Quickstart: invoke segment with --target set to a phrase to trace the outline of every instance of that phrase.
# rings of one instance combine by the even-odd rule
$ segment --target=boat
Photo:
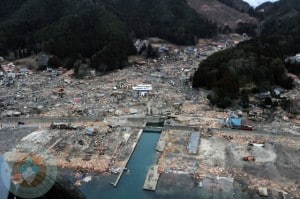
[[[85,182],[90,182],[92,180],[92,176],[86,176],[85,179],[84,177],[82,181]]]

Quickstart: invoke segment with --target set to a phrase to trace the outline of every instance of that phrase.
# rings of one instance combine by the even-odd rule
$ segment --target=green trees
[[[265,19],[262,30],[261,35],[248,41],[242,42],[234,48],[216,53],[208,58],[200,64],[198,69],[193,76],[193,87],[203,87],[214,90],[215,95],[209,97],[214,103],[220,107],[224,107],[229,104],[228,99],[240,98],[240,101],[243,106],[247,106],[248,100],[247,94],[243,90],[248,88],[251,84],[251,91],[256,92],[269,90],[274,85],[278,85],[288,89],[293,88],[293,80],[287,76],[287,70],[283,61],[286,56],[300,52],[300,13],[300,4],[297,3],[297,0],[286,0],[284,1],[278,1],[272,9],[263,15]],[[246,32],[247,29],[251,30],[254,28],[245,24],[239,27],[241,32]],[[227,80],[220,78],[222,75],[227,76]],[[234,74],[238,76],[238,81],[234,79]],[[222,100],[222,104],[215,103]],[[293,15],[289,14],[293,11]],[[241,91],[238,91],[238,86]],[[271,103],[267,102],[268,106]],[[235,94],[236,96],[228,94]]]
[[[243,108],[248,108],[249,106],[249,95],[247,91],[248,90],[241,90],[240,101]]]
[[[1,0],[0,5],[0,21],[3,17],[4,18],[8,16],[13,13],[16,9],[20,8],[25,1],[23,0]]]
[[[192,84],[193,82],[193,87],[204,87],[210,89],[217,86],[218,81],[219,81],[222,76],[223,75],[221,70],[220,69],[223,64],[228,62],[233,54],[233,51],[229,49],[230,50],[225,50],[221,52],[216,53],[212,56],[208,57],[205,61],[201,62],[198,69],[194,74]]]
[[[0,40],[0,53],[4,53],[9,50],[15,51],[26,47],[31,51],[39,52],[44,51],[57,56],[63,60],[61,66],[73,64],[70,60],[81,58],[89,58],[95,55],[93,61],[93,67],[100,69],[99,65],[106,65],[108,70],[124,66],[127,60],[127,55],[135,51],[128,31],[125,24],[118,19],[115,15],[105,9],[101,3],[93,4],[87,3],[83,1],[63,0],[28,0],[23,2],[22,6],[5,20],[0,22],[0,35],[2,31],[3,35]],[[7,38],[6,35],[12,35]]]
[[[190,8],[185,0],[149,0],[145,1],[135,0],[121,0],[117,1],[101,0],[86,1],[76,0],[4,0],[0,2],[0,54],[4,55],[10,51],[14,51],[18,52],[25,48],[30,52],[32,51],[37,52],[44,51],[57,56],[63,60],[61,65],[67,65],[72,68],[70,60],[81,58],[91,58],[92,67],[102,71],[112,70],[116,68],[121,68],[127,63],[127,55],[135,52],[132,42],[132,36],[142,37],[157,36],[179,44],[193,44],[196,37],[204,37],[212,35],[216,32],[216,26],[197,14],[192,8]],[[154,56],[150,48],[148,53],[150,57]]]
[[[259,41],[253,40],[239,44],[236,48],[229,49],[219,52],[207,58],[205,61],[201,62],[198,69],[193,76],[193,87],[203,87],[214,90],[215,95],[211,98],[213,103],[222,108],[226,105],[230,105],[229,101],[235,99],[240,98],[241,104],[246,107],[248,103],[246,93],[242,92],[241,88],[245,88],[248,89],[249,85],[252,85],[250,89],[257,92],[262,91],[269,90],[272,85],[278,85],[289,89],[293,87],[293,81],[287,75],[287,71],[281,59],[279,58],[267,57],[264,53],[270,53],[265,51]]]
[[[264,105],[268,107],[271,107],[272,105],[272,98],[270,97],[266,97],[264,101]]]
[[[175,43],[190,45],[194,43],[194,37],[208,37],[215,34],[217,30],[216,25],[211,23],[205,18],[197,14],[196,11],[189,7],[185,0],[149,0],[145,1],[129,0],[121,0],[112,5],[115,6],[118,15],[134,32],[137,37],[142,37],[157,36]]]
[[[245,33],[249,35],[250,36],[256,36],[256,34],[255,29],[257,28],[255,24],[248,23],[244,23],[240,22],[239,24],[238,22],[238,26],[236,30],[237,33],[241,34]]]
[[[126,65],[127,61],[127,54],[122,49],[118,48],[118,44],[116,42],[112,42],[106,46],[100,51],[99,51],[92,56],[91,61],[91,67],[92,67],[101,72],[105,72],[116,69],[120,69],[124,67]]]
[[[300,5],[298,0],[283,0],[275,3],[274,6],[267,12],[263,14],[265,19],[264,24],[261,35],[266,44],[268,44],[270,48],[268,50],[270,56],[276,57],[281,57],[299,52],[300,48],[300,25],[299,23],[300,19],[300,15],[299,13],[300,9]]]
[[[284,65],[280,58],[274,58],[276,59],[272,59],[269,65],[269,73],[272,83],[279,83],[283,81],[283,80],[287,77],[282,74],[286,74],[286,70]]]
[[[214,102],[217,106],[221,108],[225,108],[231,105],[232,103],[232,99],[236,99],[238,95],[239,91],[239,82],[238,77],[232,69],[225,67],[224,68],[222,72],[223,74],[221,79],[220,80],[216,82],[216,87],[213,87],[215,94],[213,98]]]

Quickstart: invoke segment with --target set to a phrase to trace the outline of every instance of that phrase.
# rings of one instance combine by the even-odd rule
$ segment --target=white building
[[[132,88],[133,90],[138,92],[140,94],[138,95],[144,96],[146,95],[153,89],[151,84],[139,84],[141,85],[133,86]]]
[[[16,76],[16,73],[11,71],[7,71],[7,77],[9,78],[13,78],[13,80]]]

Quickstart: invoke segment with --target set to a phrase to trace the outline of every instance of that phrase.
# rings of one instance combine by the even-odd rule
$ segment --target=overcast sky
[[[242,0],[248,2],[251,6],[256,7],[261,4],[268,1],[270,2],[274,2],[278,0]]]

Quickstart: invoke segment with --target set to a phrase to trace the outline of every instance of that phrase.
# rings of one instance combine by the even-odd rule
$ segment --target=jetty
[[[158,181],[159,178],[158,167],[157,165],[153,166],[148,170],[148,171],[145,182],[144,183],[143,189],[146,190],[155,191],[156,189],[156,188]]]
[[[126,168],[127,165],[136,147],[143,132],[143,129],[141,129],[138,134],[137,139],[134,143],[130,154],[125,161],[125,163],[123,168]],[[121,169],[119,174],[118,175],[118,176],[115,181],[116,182],[111,183],[114,187],[118,187],[117,186],[123,174],[126,169]]]

